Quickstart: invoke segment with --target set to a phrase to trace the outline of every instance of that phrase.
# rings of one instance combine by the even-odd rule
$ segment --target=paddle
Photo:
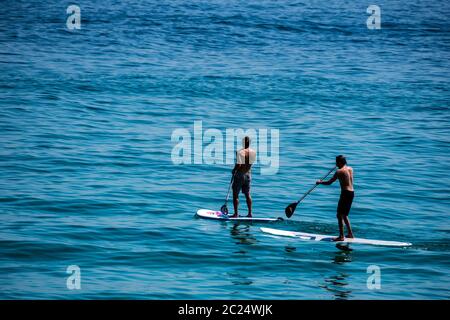
[[[233,173],[228,189],[227,195],[226,198],[224,205],[220,208],[220,210],[223,214],[228,215],[228,211],[227,204],[229,197],[231,186],[235,176],[236,172],[234,173]]]
[[[319,185],[317,184],[315,184],[312,188],[307,191],[297,202],[292,203],[285,208],[285,213],[288,219],[289,218],[293,215],[293,214],[298,204],[309,194]],[[336,167],[335,166],[320,180],[323,180],[334,171]]]

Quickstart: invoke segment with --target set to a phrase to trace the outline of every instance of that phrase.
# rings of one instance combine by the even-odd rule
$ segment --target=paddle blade
[[[226,204],[224,204],[220,209],[220,210],[223,214],[228,215],[228,209]]]
[[[288,219],[289,218],[293,215],[293,214],[298,204],[298,202],[293,202],[295,203],[292,203],[285,208],[285,213]]]

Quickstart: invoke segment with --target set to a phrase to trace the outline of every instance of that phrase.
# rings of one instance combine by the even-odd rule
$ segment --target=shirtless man
[[[316,184],[330,185],[338,179],[340,183],[341,189],[341,193],[337,209],[337,216],[339,227],[339,237],[334,239],[334,241],[344,241],[344,229],[343,224],[345,223],[348,233],[346,237],[349,238],[354,238],[352,231],[350,223],[348,217],[353,200],[354,196],[353,181],[353,169],[347,165],[346,157],[340,155],[336,157],[336,165],[338,169],[334,175],[330,180],[326,181],[318,180]]]
[[[237,153],[236,158],[236,163],[232,173],[234,176],[233,185],[232,183],[233,196],[234,214],[230,217],[238,217],[239,195],[240,190],[245,196],[248,209],[248,213],[247,217],[252,217],[252,200],[250,194],[251,172],[251,167],[254,162],[256,158],[256,152],[250,148],[250,139],[247,135],[243,140],[243,144],[244,148],[240,149]]]

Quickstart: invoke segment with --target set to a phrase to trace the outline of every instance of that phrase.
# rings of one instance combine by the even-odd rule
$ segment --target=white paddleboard
[[[196,214],[198,216],[202,218],[211,219],[221,220],[226,221],[237,221],[258,222],[273,222],[282,220],[282,218],[270,218],[248,217],[243,217],[231,218],[231,214],[230,216],[226,215],[219,211],[210,210],[206,209],[199,209]]]
[[[292,237],[297,238],[302,240],[319,241],[323,241],[334,242],[333,239],[337,237],[333,236],[306,233],[300,232],[296,232],[276,229],[268,228],[260,228],[262,232],[267,233],[272,235]],[[403,242],[390,241],[376,240],[365,239],[359,238],[347,238],[343,241],[337,241],[334,243],[346,243],[365,244],[385,246],[393,246],[402,247],[411,246],[411,243]]]

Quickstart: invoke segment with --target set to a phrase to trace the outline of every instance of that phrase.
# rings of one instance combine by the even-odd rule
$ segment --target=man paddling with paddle
[[[350,211],[354,196],[353,181],[353,169],[347,165],[346,157],[340,155],[336,157],[336,165],[338,169],[332,178],[328,181],[318,180],[315,184],[330,185],[337,180],[339,180],[341,188],[341,193],[337,209],[337,216],[339,227],[339,237],[334,239],[334,241],[344,241],[344,229],[343,224],[345,223],[348,233],[346,237],[349,238],[354,238],[351,227],[348,217]]]
[[[250,194],[251,172],[251,167],[254,162],[256,158],[256,152],[250,148],[250,139],[247,135],[243,140],[244,147],[237,152],[236,157],[236,163],[234,168],[232,171],[233,177],[234,177],[232,186],[233,194],[234,215],[230,216],[234,218],[238,217],[239,196],[240,190],[245,196],[248,209],[248,213],[247,217],[252,217],[252,200]]]

